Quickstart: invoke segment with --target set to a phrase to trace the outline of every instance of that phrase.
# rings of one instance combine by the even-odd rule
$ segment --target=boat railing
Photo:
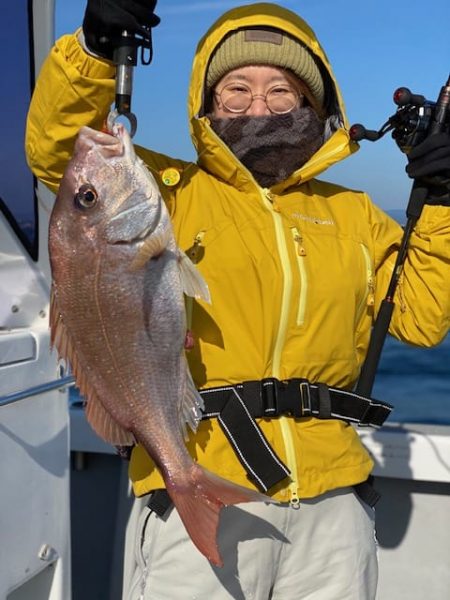
[[[62,389],[73,386],[75,384],[75,380],[73,376],[66,376],[49,382],[27,388],[23,390],[2,396],[0,396],[0,407],[8,405],[24,399],[45,393],[57,389]]]

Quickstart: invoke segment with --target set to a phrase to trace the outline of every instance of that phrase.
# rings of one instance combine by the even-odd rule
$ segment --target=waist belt
[[[340,419],[362,425],[377,427],[381,426],[389,415],[392,409],[391,405],[348,391],[331,387],[321,383],[311,383],[307,380],[298,378],[281,381],[272,377],[256,381],[248,381],[233,385],[199,390],[205,404],[203,419],[216,418],[248,475],[255,485],[265,492],[291,473],[273,450],[255,420],[257,418],[271,418],[287,415],[295,418],[314,417],[321,419]]]

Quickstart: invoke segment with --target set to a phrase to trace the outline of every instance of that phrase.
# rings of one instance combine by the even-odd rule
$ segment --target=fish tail
[[[194,465],[189,485],[181,487],[174,486],[168,490],[183,523],[192,541],[203,555],[215,566],[222,567],[223,563],[217,543],[217,534],[220,512],[224,506],[253,501],[263,501],[267,503],[275,503],[271,498],[256,491],[235,484],[213,474],[198,465]]]

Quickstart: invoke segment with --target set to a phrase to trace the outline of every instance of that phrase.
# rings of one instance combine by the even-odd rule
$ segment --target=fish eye
[[[75,204],[80,208],[92,208],[97,203],[98,195],[94,187],[90,184],[83,184],[79,189],[74,198]]]

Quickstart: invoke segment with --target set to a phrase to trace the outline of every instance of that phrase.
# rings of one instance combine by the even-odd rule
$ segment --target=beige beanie
[[[252,64],[272,65],[290,70],[301,80],[306,84],[311,95],[309,99],[314,108],[321,110],[324,104],[324,84],[318,66],[308,49],[296,40],[279,30],[259,28],[237,30],[231,33],[219,44],[211,59],[207,70],[206,85],[209,91],[224,75],[233,69]]]

